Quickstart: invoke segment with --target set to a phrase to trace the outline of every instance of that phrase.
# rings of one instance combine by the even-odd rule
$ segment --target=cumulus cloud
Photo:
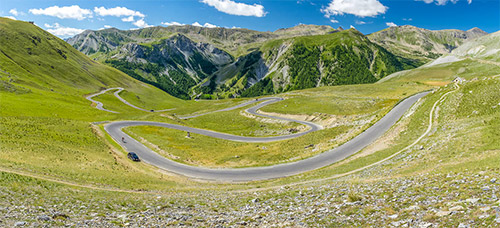
[[[70,6],[62,6],[64,7],[54,6],[43,9],[29,9],[29,12],[35,15],[43,15],[57,17],[61,19],[73,19],[82,20],[89,17],[92,17],[92,11],[87,9],[83,9],[81,8],[77,5],[74,5]]]
[[[13,8],[15,9],[12,9],[8,12],[11,14],[15,16],[18,16],[19,15],[19,11],[18,13],[17,9]]]
[[[94,7],[94,11],[97,15],[102,16],[113,16],[117,17],[128,16],[135,16],[143,18],[145,17],[145,15],[138,11],[136,11],[129,9],[125,7],[116,7],[112,8],[98,7]]]
[[[59,27],[61,26],[57,23],[52,24],[52,25],[46,23],[45,22],[44,27],[49,28],[54,28]]]
[[[390,27],[396,27],[397,25],[395,23],[391,22],[387,22],[386,25]]]
[[[458,0],[415,0],[418,1],[422,1],[428,4],[435,2],[436,5],[445,5],[449,2],[453,3],[454,5],[457,1],[458,3]],[[471,4],[472,0],[467,0],[468,4]]]
[[[368,23],[364,21],[363,21],[356,20],[355,23],[359,25],[363,25]]]
[[[142,28],[151,27],[153,26],[148,24],[144,21],[145,20],[141,18],[141,19],[138,20],[132,23],[134,25],[138,27],[138,28]]]
[[[13,16],[1,16],[7,18],[14,20],[18,20]]]
[[[201,23],[195,22],[191,25],[199,27],[214,28],[218,27],[218,26],[208,23],[206,23],[202,25],[200,24]]]
[[[327,7],[321,10],[327,18],[333,15],[338,15],[351,14],[360,17],[373,17],[380,14],[384,14],[388,8],[382,4],[377,0],[332,0]]]
[[[125,22],[133,22],[134,20],[134,16],[130,16],[128,17],[122,18],[121,20]]]
[[[249,16],[262,17],[266,15],[266,11],[265,13],[264,8],[262,5],[255,4],[251,5],[242,3],[235,2],[230,0],[201,0],[201,2],[213,7],[215,7],[218,11],[233,15],[244,16]]]
[[[104,25],[103,27],[98,30],[102,30],[112,28],[112,26],[108,25]]]
[[[330,21],[332,23],[339,23],[339,21],[335,19],[332,18]]]
[[[83,32],[84,30],[85,29],[81,29],[66,27],[59,25],[61,24],[55,23],[51,25],[49,24],[44,24],[45,27],[49,29],[46,30],[54,35],[61,37],[67,37],[76,35]]]
[[[161,22],[162,25],[169,26],[179,26],[186,25],[178,22]]]

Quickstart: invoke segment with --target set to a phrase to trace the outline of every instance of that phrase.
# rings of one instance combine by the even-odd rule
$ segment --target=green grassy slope
[[[163,109],[179,105],[181,101],[152,86],[144,84],[110,67],[94,62],[58,38],[29,23],[0,18],[0,166],[29,171],[69,179],[83,183],[105,183],[117,186],[133,183],[136,187],[158,186],[161,181],[154,175],[137,175],[133,166],[127,163],[122,152],[111,152],[108,141],[98,135],[99,129],[92,125],[91,122],[108,120],[146,118],[142,112],[132,111],[120,115],[101,111],[94,108],[89,101],[85,99],[85,94],[94,93],[104,88],[121,86],[148,102],[160,103]]]
[[[101,226],[122,225],[167,224],[174,225],[185,224],[197,226],[224,224],[238,226],[242,224],[261,226],[282,222],[290,226],[299,226],[305,224],[312,226],[390,226],[394,222],[418,224],[452,227],[473,222],[482,226],[496,226],[495,209],[499,202],[495,195],[498,190],[499,152],[498,135],[499,93],[500,77],[490,77],[489,69],[478,70],[472,78],[479,78],[461,85],[459,90],[450,94],[437,108],[431,133],[415,146],[405,150],[392,160],[339,180],[325,179],[321,181],[252,192],[228,192],[226,188],[238,187],[238,184],[218,185],[219,190],[205,191],[204,185],[194,192],[181,192],[177,190],[182,184],[168,184],[171,189],[166,195],[156,192],[149,194],[120,193],[74,187],[15,174],[0,172],[0,198],[7,199],[0,202],[4,212],[23,216],[3,218],[4,225],[11,226],[21,219],[30,224],[65,225],[91,219]],[[382,141],[389,146],[372,152],[366,151],[343,162],[326,168],[293,177],[247,184],[243,188],[260,188],[321,178],[330,178],[383,159],[397,152],[413,142],[427,129],[430,108],[444,94],[455,90],[452,85],[440,89],[422,100],[412,114],[404,117],[401,122],[386,135]],[[55,214],[52,210],[53,205],[58,205],[56,209],[71,217],[67,219],[59,218],[45,222],[36,217]],[[137,186],[134,179],[127,179],[121,186]],[[442,211],[450,211],[457,206],[463,207],[442,217],[437,215]],[[428,72],[422,71],[410,77],[425,79]],[[145,189],[155,189],[155,180],[141,186]],[[131,178],[127,173],[112,172],[108,175],[121,175]],[[356,95],[357,91],[345,89],[345,93]],[[482,69],[476,61],[467,66],[477,65],[476,69]],[[382,91],[378,95],[383,97],[386,92]],[[111,184],[111,180],[99,180]],[[313,88],[304,92],[313,93]],[[155,129],[144,129],[145,133]],[[294,221],[288,220],[293,215]],[[138,172],[134,175],[142,177]]]
[[[153,120],[178,123],[155,113],[142,113],[123,105],[108,93],[95,99],[105,102],[105,107],[125,112],[118,115],[100,111],[90,106],[90,102],[84,99],[84,94],[98,91],[101,87],[130,86],[121,94],[137,106],[157,109],[173,107],[178,109],[165,113],[165,117],[175,112],[179,114],[216,109],[232,105],[242,100],[187,102],[173,99],[154,87],[140,83],[117,71],[94,62],[70,48],[64,50],[64,43],[56,38],[27,23],[2,19],[2,33],[8,34],[32,49],[32,53],[45,56],[33,64],[29,60],[25,47],[0,45],[5,61],[0,62],[2,88],[0,92],[0,151],[0,166],[87,184],[132,189],[164,190],[173,187],[181,189],[187,187],[226,188],[222,185],[212,184],[186,183],[182,177],[163,177],[148,166],[141,164],[132,164],[126,159],[123,151],[110,149],[114,145],[109,138],[100,135],[99,127],[92,126],[90,122],[109,120],[132,119]],[[459,62],[418,69],[380,83],[365,85],[323,87],[286,93],[288,100],[266,107],[264,111],[284,114],[288,113],[316,117],[335,116],[340,119],[355,115],[360,115],[360,124],[335,127],[292,141],[262,145],[257,153],[254,145],[221,142],[217,140],[201,137],[189,142],[174,139],[182,137],[183,133],[147,128],[128,129],[163,148],[176,147],[171,151],[182,162],[222,167],[229,166],[252,166],[262,164],[274,164],[302,158],[316,154],[346,140],[378,118],[401,98],[418,91],[447,83],[457,75],[471,80],[478,77],[477,81],[462,89],[461,96],[465,98],[472,94],[474,98],[453,101],[463,104],[455,114],[448,110],[446,116],[459,115],[461,121],[467,122],[476,115],[485,113],[485,133],[474,139],[473,143],[479,145],[481,138],[486,142],[474,152],[479,152],[481,148],[495,149],[496,122],[493,117],[497,114],[496,109],[488,109],[498,98],[495,94],[499,78],[484,84],[480,83],[487,76],[500,74],[500,67],[493,64],[485,64],[471,59]],[[448,87],[432,95],[416,110],[405,132],[389,148],[343,162],[324,169],[292,177],[248,184],[252,186],[269,186],[330,176],[355,169],[387,157],[409,144],[425,129],[426,118],[432,104],[445,92],[452,90]],[[222,123],[241,110],[237,110],[230,113],[214,113],[192,121],[184,121],[192,126],[204,126],[211,128],[218,124],[219,130],[240,131],[235,124],[226,126]],[[76,82],[77,89],[73,90],[71,84],[65,79],[59,81],[53,80],[50,87],[43,82],[44,77],[58,77],[60,73],[48,74],[40,68],[45,65],[55,65],[71,73],[71,78],[83,82]],[[104,72],[94,78],[85,73],[77,74],[79,61],[88,64],[85,72]],[[66,53],[67,63],[59,53],[50,48],[60,49]],[[33,44],[32,35],[40,36],[41,43]],[[467,137],[473,127],[459,129]],[[223,147],[225,152],[215,155],[217,147]],[[227,188],[244,188],[247,186],[235,184]],[[2,42],[14,45],[13,41],[2,38]],[[247,127],[259,128],[245,120]],[[15,31],[7,30],[8,26],[19,27]],[[196,142],[208,143],[205,148]],[[348,131],[344,138],[337,136]],[[484,118],[479,116],[473,124]],[[240,116],[236,120],[244,118]]]
[[[0,53],[3,83],[35,88],[46,91],[54,90],[54,92],[75,95],[80,95],[98,91],[103,88],[116,87],[123,87],[133,91],[153,91],[150,98],[157,97],[163,97],[167,106],[169,100],[176,100],[159,90],[135,80],[115,69],[95,62],[73,48],[64,41],[33,25],[26,22],[16,21],[5,18],[0,18],[0,43],[2,44],[0,48]]]

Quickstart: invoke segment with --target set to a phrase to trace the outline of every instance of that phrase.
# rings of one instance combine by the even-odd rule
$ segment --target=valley
[[[499,224],[500,100],[499,32],[487,34],[478,29],[433,31],[406,26],[393,27],[366,36],[355,29],[334,29],[329,26],[301,25],[272,32],[260,32],[246,29],[208,28],[187,25],[125,30],[111,28],[95,31],[88,30],[65,41],[28,22],[0,18],[0,198],[0,226],[75,226],[79,227],[132,226],[220,226],[227,227],[262,226],[304,227],[313,226],[368,226],[457,227],[461,224],[491,228]],[[128,152],[136,152],[143,161],[134,162],[127,158]]]
[[[240,97],[250,97],[273,94],[294,90],[325,86],[367,83],[372,83],[394,72],[414,68],[449,52],[465,41],[485,35],[481,29],[475,29],[467,32],[456,30],[431,31],[408,26],[387,29],[383,31],[365,36],[354,29],[345,30],[341,28],[336,29],[326,26],[301,25],[292,28],[266,33],[242,29],[208,28],[199,28],[192,26],[178,26],[147,28],[140,31],[122,31],[115,29],[85,32],[67,40],[74,47],[93,58],[108,64],[139,80],[156,86],[172,95],[184,99],[202,98],[209,99]],[[410,37],[416,31],[421,33],[420,37],[425,37],[425,43],[415,43],[416,41],[401,39],[396,35]],[[412,54],[407,50],[416,47],[426,47]],[[237,45],[238,49],[227,44]],[[143,34],[149,34],[147,40]]]

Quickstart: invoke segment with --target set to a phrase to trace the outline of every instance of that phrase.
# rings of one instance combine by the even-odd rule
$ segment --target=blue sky
[[[96,30],[111,27],[127,30],[141,27],[177,24],[191,24],[210,27],[217,26],[230,28],[235,27],[245,28],[262,31],[272,31],[301,24],[329,25],[335,28],[340,26],[347,28],[353,26],[360,31],[366,34],[381,30],[390,26],[407,24],[432,30],[443,29],[456,29],[467,30],[474,27],[478,27],[490,33],[500,30],[500,0],[340,0],[188,0],[88,0],[84,1],[70,0],[2,0],[0,7],[0,16],[6,16],[20,20],[33,21],[39,26],[60,37],[68,37],[88,29]]]

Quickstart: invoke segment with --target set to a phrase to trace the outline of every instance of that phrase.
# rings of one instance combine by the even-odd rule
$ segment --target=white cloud
[[[94,7],[94,11],[97,15],[102,16],[113,16],[117,17],[128,16],[135,16],[143,18],[145,17],[145,15],[138,11],[136,11],[129,9],[125,7],[116,7],[112,8],[98,7]]]
[[[415,0],[418,1],[422,1],[428,4],[435,2],[437,6],[438,5],[445,5],[449,2],[453,3],[454,5],[457,1],[458,3],[458,0]],[[468,4],[471,4],[472,0],[467,0]]]
[[[202,25],[200,24],[201,23],[195,22],[191,25],[199,27],[214,28],[218,27],[218,26],[208,23],[206,23]]]
[[[266,15],[266,11],[265,13],[264,8],[262,5],[255,4],[251,5],[242,3],[235,2],[231,0],[201,0],[201,2],[213,7],[215,7],[218,11],[233,15],[244,16],[249,16],[262,17]]]
[[[122,18],[121,20],[125,22],[133,22],[134,20],[134,16],[130,16],[128,17]]]
[[[366,22],[357,20],[354,22],[359,25],[361,25],[368,24]]]
[[[410,18],[403,18],[404,21],[412,21],[414,19]]]
[[[15,16],[18,16],[19,14],[19,13],[15,8],[13,9],[12,9],[8,12],[11,14]]]
[[[11,16],[1,16],[7,18],[14,20],[17,20],[15,17]]]
[[[327,18],[333,15],[337,15],[350,14],[360,17],[373,17],[380,14],[384,14],[388,8],[380,3],[378,0],[332,0],[329,5],[321,10]]]
[[[395,23],[391,22],[387,22],[386,25],[390,27],[396,27],[397,25]]]
[[[56,28],[61,26],[57,23],[55,23],[52,25],[46,23],[45,22],[44,27],[49,28]]]
[[[205,23],[203,26],[203,27],[210,28],[215,28],[218,26],[209,23]]]
[[[339,21],[335,19],[331,19],[330,22],[333,23],[339,23]]]
[[[162,25],[169,26],[181,26],[186,25],[178,22],[161,22]]]
[[[102,30],[112,28],[112,26],[106,25],[103,26],[103,27],[98,30]]]
[[[144,21],[145,20],[141,18],[141,19],[138,20],[132,23],[134,25],[140,28],[152,27],[153,26],[148,24]]]
[[[191,25],[199,27],[204,27],[202,25],[197,22],[195,22]]]
[[[54,6],[43,9],[30,9],[29,12],[35,15],[44,15],[57,17],[61,19],[73,19],[82,20],[84,19],[92,16],[92,14],[91,10],[85,9],[80,8],[78,5],[74,5],[70,6],[62,6],[64,7]]]
[[[57,23],[55,23],[51,25],[49,24],[44,24],[45,27],[50,28],[46,30],[54,35],[61,37],[67,37],[76,35],[83,32],[84,30],[85,29],[81,29],[66,27],[64,27]]]

